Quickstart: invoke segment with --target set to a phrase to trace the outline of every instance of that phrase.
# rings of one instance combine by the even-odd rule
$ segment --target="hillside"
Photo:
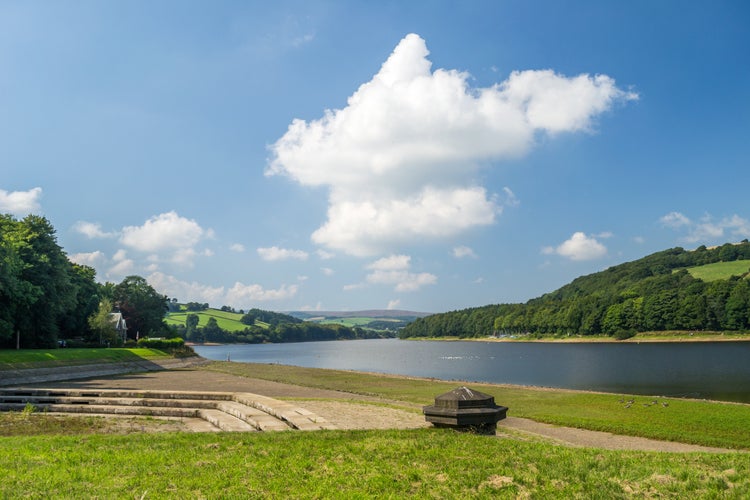
[[[212,342],[225,343],[271,343],[370,338],[395,335],[396,328],[383,328],[379,329],[362,327],[358,321],[305,321],[287,314],[257,309],[251,309],[246,312],[237,312],[226,306],[220,310],[209,308],[207,304],[188,303],[190,304],[172,304],[173,311],[167,314],[165,321],[173,330],[175,335],[196,343]],[[391,320],[397,323],[401,320]]]
[[[494,334],[505,335],[529,334],[594,335],[603,334],[624,338],[640,331],[695,330],[742,331],[750,329],[750,282],[747,278],[750,267],[750,244],[746,240],[738,244],[727,244],[709,249],[703,246],[693,251],[675,248],[656,253],[635,261],[617,265],[600,272],[580,277],[559,289],[522,304],[498,304],[439,314],[417,320],[401,331],[400,337],[439,337],[443,336],[480,337]]]

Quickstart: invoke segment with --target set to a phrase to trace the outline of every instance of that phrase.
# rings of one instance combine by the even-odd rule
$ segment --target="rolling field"
[[[246,329],[248,325],[241,323],[240,320],[243,314],[224,311],[213,309],[209,309],[201,311],[185,311],[168,313],[165,320],[168,325],[184,326],[188,314],[196,314],[199,318],[198,327],[205,327],[210,317],[215,318],[219,327],[227,331],[232,332],[242,331]],[[266,328],[269,326],[267,323],[256,321],[254,325]]]
[[[728,279],[732,276],[741,276],[750,271],[750,260],[737,260],[739,261],[722,262],[718,262],[697,267],[687,268],[687,271],[695,278],[708,282],[724,279]]]

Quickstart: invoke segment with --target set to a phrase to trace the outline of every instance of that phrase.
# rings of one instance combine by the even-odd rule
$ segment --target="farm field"
[[[202,311],[184,311],[167,313],[165,320],[168,325],[185,326],[186,320],[188,314],[196,314],[199,318],[198,327],[205,327],[210,317],[215,318],[218,326],[224,330],[231,332],[244,331],[248,326],[240,321],[244,314],[223,311],[216,309],[207,309]],[[256,320],[255,325],[268,329],[269,324]]]
[[[750,260],[738,260],[727,262],[718,262],[701,266],[687,268],[687,270],[694,278],[709,282],[723,279],[727,279],[733,276],[742,276],[750,271]]]

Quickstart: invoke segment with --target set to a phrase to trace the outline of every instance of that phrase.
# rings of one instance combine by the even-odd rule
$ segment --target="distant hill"
[[[418,312],[401,310],[379,309],[371,310],[349,311],[289,311],[285,314],[305,320],[322,317],[329,318],[343,318],[360,317],[383,318],[418,318],[428,316],[433,313]]]
[[[360,311],[293,311],[286,314],[310,322],[326,325],[339,325],[353,328],[357,328],[379,332],[386,332],[392,336],[417,319],[429,316],[429,313],[399,310],[362,310]]]
[[[638,260],[617,265],[600,272],[580,277],[559,289],[522,304],[497,304],[434,315],[416,320],[400,332],[401,337],[438,337],[442,336],[479,337],[495,334],[561,334],[586,335],[605,334],[625,339],[637,332],[679,330],[747,331],[750,327],[750,243],[745,240],[736,244],[729,243],[709,249],[703,246],[691,251],[675,248],[656,253]]]

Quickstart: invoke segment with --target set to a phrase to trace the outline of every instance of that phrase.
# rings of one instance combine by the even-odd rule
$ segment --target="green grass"
[[[553,424],[663,440],[737,449],[750,449],[750,405],[690,400],[528,388],[523,387],[473,383],[471,387],[494,396],[497,403],[510,408],[509,415]],[[294,367],[285,365],[214,362],[204,368],[232,374],[318,388],[333,389],[426,405],[432,403],[435,396],[455,388],[458,383],[426,379],[409,378],[347,371]],[[628,408],[619,401],[632,399],[636,401]],[[658,404],[650,405],[656,399]]]
[[[707,282],[730,278],[732,276],[742,276],[750,271],[750,260],[737,260],[739,261],[719,262],[696,267],[687,268],[687,271],[695,278]]]
[[[27,349],[15,350],[0,350],[0,370],[39,368],[62,366],[81,365],[98,363],[135,361],[141,359],[152,359],[169,358],[169,355],[159,350],[142,348],[102,348],[84,349],[64,348],[66,349],[44,350]]]
[[[234,434],[180,434],[105,436],[101,435],[0,438],[1,497],[60,498],[488,498],[514,498],[530,496],[544,498],[707,497],[746,498],[750,493],[750,454],[673,454],[579,449],[431,429],[405,431],[334,431]]]
[[[165,320],[168,324],[178,326],[180,325],[185,326],[187,314],[196,314],[199,318],[198,327],[205,327],[210,317],[215,318],[219,327],[227,331],[233,332],[242,331],[246,329],[248,325],[240,322],[243,314],[228,312],[215,309],[208,309],[203,311],[189,311],[172,313],[168,313]]]

